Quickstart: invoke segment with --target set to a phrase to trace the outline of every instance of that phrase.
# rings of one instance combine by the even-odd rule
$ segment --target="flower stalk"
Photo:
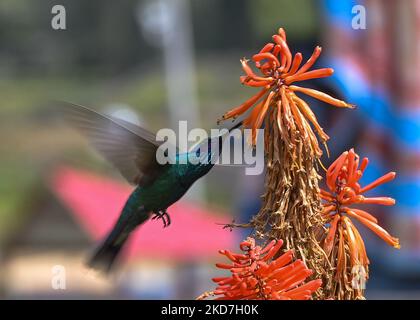
[[[338,299],[364,299],[364,287],[355,282],[366,281],[369,276],[369,261],[363,239],[353,223],[352,219],[356,220],[373,232],[388,244],[398,249],[400,248],[399,240],[391,235],[378,224],[378,220],[371,214],[365,210],[351,207],[355,205],[369,204],[390,205],[395,204],[395,200],[388,197],[366,197],[362,194],[392,180],[396,177],[395,172],[390,172],[363,187],[359,183],[368,164],[368,158],[363,158],[359,167],[360,157],[351,149],[342,153],[326,172],[326,184],[329,190],[321,190],[320,194],[323,201],[323,209],[322,213],[329,227],[322,240],[324,251],[328,255],[329,261],[335,271],[333,288],[330,292],[330,297]]]
[[[319,145],[318,138],[324,146],[329,138],[320,125],[315,115],[307,104],[298,94],[305,94],[337,107],[354,108],[354,106],[316,90],[295,85],[295,82],[331,76],[334,72],[332,68],[311,69],[321,54],[321,47],[316,47],[311,57],[302,65],[303,58],[301,53],[297,53],[293,56],[287,44],[285,31],[281,28],[272,38],[272,42],[265,45],[252,59],[258,74],[251,69],[248,60],[242,58],[241,62],[245,75],[240,77],[241,83],[248,86],[261,88],[259,92],[239,106],[225,113],[222,120],[238,117],[251,110],[243,122],[243,126],[252,130],[250,143],[255,146],[257,138],[257,131],[264,123],[265,157],[266,165],[265,192],[261,209],[252,219],[251,224],[254,228],[255,237],[269,241],[273,239],[284,239],[286,249],[294,249],[298,258],[314,271],[314,278],[327,278],[331,276],[331,269],[326,262],[326,256],[319,243],[317,232],[323,229],[324,222],[322,214],[318,183],[321,177],[318,175],[317,168],[322,151]],[[316,297],[323,298],[323,293],[319,290]]]
[[[375,216],[357,206],[366,204],[395,205],[395,200],[388,197],[367,197],[365,193],[395,178],[395,172],[390,172],[365,186],[361,186],[359,182],[369,162],[367,158],[361,159],[352,149],[339,156],[326,171],[326,190],[319,188],[320,177],[318,167],[322,153],[319,140],[325,147],[329,137],[324,131],[310,107],[300,95],[306,95],[336,107],[354,109],[353,105],[317,90],[296,85],[295,82],[331,76],[334,70],[330,68],[311,69],[321,54],[321,47],[317,46],[308,60],[302,65],[303,58],[301,53],[292,54],[287,44],[285,32],[281,27],[273,39],[251,58],[258,73],[252,69],[247,58],[240,61],[245,74],[239,78],[241,83],[251,87],[259,87],[260,91],[242,104],[224,114],[222,120],[244,116],[243,127],[251,130],[250,144],[255,145],[258,139],[257,130],[264,126],[265,159],[266,163],[265,191],[261,208],[249,223],[235,226],[250,226],[254,228],[254,237],[268,244],[264,250],[255,245],[254,240],[245,240],[250,252],[244,255],[234,255],[226,251],[220,252],[230,258],[234,265],[218,265],[219,268],[231,269],[232,278],[214,279],[220,285],[212,294],[224,298],[267,298],[271,299],[300,297],[322,299],[364,299],[364,283],[369,277],[369,261],[364,242],[353,221],[358,221],[394,248],[400,248],[399,241],[380,226]],[[309,277],[322,280],[322,288],[318,287],[319,280],[314,280],[299,287],[310,290],[304,293],[297,288],[287,291],[277,292],[279,282],[272,284],[273,275],[287,268],[281,263],[290,262],[292,248],[298,260],[289,265],[293,273],[289,276],[300,283]],[[279,250],[284,241],[286,251],[282,256]],[[273,259],[271,266],[266,265],[268,259]]]

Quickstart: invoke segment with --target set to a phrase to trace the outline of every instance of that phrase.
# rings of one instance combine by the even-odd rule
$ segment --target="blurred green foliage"
[[[253,13],[252,25],[258,38],[266,38],[268,34],[274,30],[278,29],[280,26],[286,29],[288,37],[295,40],[314,37],[318,35],[319,31],[319,25],[318,16],[315,15],[317,8],[317,1],[309,0],[260,0],[258,1],[250,1],[249,5],[250,7],[249,11]]]

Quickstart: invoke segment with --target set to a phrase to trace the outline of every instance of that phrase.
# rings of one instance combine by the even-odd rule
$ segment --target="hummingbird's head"
[[[221,137],[217,136],[218,137],[208,138],[206,139],[191,149],[188,153],[188,158],[189,172],[197,179],[206,174],[216,163],[219,157],[221,150]]]
[[[188,153],[183,155],[188,157],[187,165],[186,165],[188,173],[184,178],[191,180],[191,183],[195,181],[203,176],[208,173],[211,169],[217,162],[222,152],[223,146],[223,140],[227,135],[230,131],[240,126],[243,123],[239,123],[230,129],[224,129],[225,132],[222,131],[220,135],[210,137],[204,140],[192,148]]]

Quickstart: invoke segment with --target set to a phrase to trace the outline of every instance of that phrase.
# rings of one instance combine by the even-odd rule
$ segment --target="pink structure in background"
[[[218,250],[235,247],[239,236],[235,231],[222,230],[222,226],[215,224],[229,222],[230,218],[225,215],[207,210],[200,206],[183,201],[179,201],[168,209],[172,222],[170,226],[164,229],[161,220],[150,220],[136,230],[131,237],[125,251],[127,258],[158,258],[183,260],[190,259],[205,259],[217,254]],[[132,187],[112,179],[88,172],[66,167],[57,169],[52,176],[49,185],[53,192],[69,210],[76,220],[92,239],[100,242],[112,228],[120,213],[124,204],[132,190]]]

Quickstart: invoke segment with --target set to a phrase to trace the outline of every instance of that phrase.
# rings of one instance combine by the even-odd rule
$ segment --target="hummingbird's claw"
[[[157,213],[154,213],[154,217],[153,215],[152,220],[158,219],[162,219],[163,225],[164,228],[168,227],[171,223],[171,220],[169,215],[166,210],[162,210]]]

